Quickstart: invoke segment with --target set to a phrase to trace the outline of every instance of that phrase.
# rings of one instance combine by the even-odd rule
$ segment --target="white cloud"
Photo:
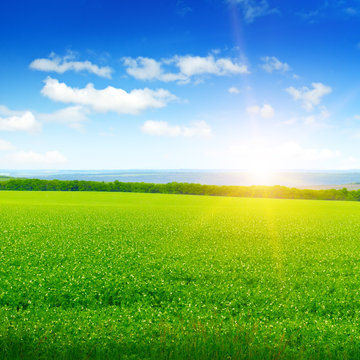
[[[275,114],[275,111],[272,106],[268,104],[265,104],[261,107],[257,105],[249,107],[246,108],[247,113],[251,115],[259,115],[264,118],[267,119],[273,118]]]
[[[298,100],[302,101],[304,108],[308,111],[313,110],[315,106],[319,105],[322,97],[332,92],[332,88],[321,83],[317,83],[313,82],[312,85],[312,89],[305,87],[298,89],[290,87],[285,90],[292,96],[294,100]]]
[[[89,61],[75,61],[72,56],[68,56],[60,57],[53,53],[52,52],[48,58],[39,58],[32,61],[29,67],[35,70],[50,72],[63,73],[71,70],[77,72],[83,71],[87,71],[96,75],[107,78],[111,78],[111,74],[113,70],[109,66],[101,67],[94,64]]]
[[[328,164],[332,164],[333,160],[340,157],[340,152],[327,148],[322,148],[304,147],[294,141],[290,141],[279,144],[270,144],[264,139],[253,139],[238,145],[230,146],[224,151],[213,154],[214,158],[217,157],[225,160],[225,164],[230,168],[246,169],[260,171],[282,169],[291,169],[295,168],[299,169],[322,168],[329,166]]]
[[[88,109],[81,106],[76,105],[72,106],[53,112],[55,113],[41,114],[37,115],[38,119],[44,122],[57,123],[63,124],[75,129],[79,129],[83,127],[83,123],[87,121],[87,114],[89,113]]]
[[[280,60],[273,56],[267,56],[260,59],[265,63],[261,66],[266,72],[272,73],[271,72],[275,71],[286,72],[290,70],[291,69],[289,65],[287,63],[283,62],[280,61]]]
[[[237,61],[227,58],[222,58],[216,59],[212,54],[206,57],[194,56],[186,55],[188,56],[175,56],[173,59],[177,67],[179,67],[181,73],[189,78],[194,75],[209,74],[220,75],[243,74],[249,73],[248,72],[247,66]]]
[[[139,57],[135,59],[126,56],[123,60],[124,65],[127,67],[126,72],[130,75],[137,79],[142,80],[147,80],[158,79],[162,77],[161,63],[160,63],[153,59],[144,57]]]
[[[240,92],[240,90],[238,88],[234,87],[230,87],[228,90],[229,93],[232,94],[239,94]]]
[[[211,136],[211,129],[208,124],[204,121],[199,121],[195,122],[190,126],[171,125],[165,121],[158,121],[148,120],[143,124],[141,128],[142,132],[150,135],[175,137],[178,136],[191,137],[195,136],[206,137]]]
[[[13,115],[6,117],[0,117],[0,131],[23,131],[31,133],[38,133],[41,129],[41,123],[37,121],[33,113],[29,111],[23,112],[13,112],[19,115]],[[10,114],[12,111],[2,106],[2,111],[5,112],[5,108]]]
[[[355,4],[358,0],[352,1],[351,0],[345,1],[340,0],[336,1],[324,1],[320,2],[320,6],[316,2],[312,2],[318,5],[316,8],[307,12],[302,11],[297,13],[300,16],[311,23],[315,23],[328,18],[344,18],[345,14],[345,19],[349,16],[356,16],[360,14],[360,10],[357,4]]]
[[[315,114],[307,116],[303,118],[303,121],[305,125],[316,126],[324,126],[325,124],[324,122],[330,115],[329,111],[325,108],[327,107],[322,106],[319,114]]]
[[[352,169],[359,169],[360,167],[360,163],[359,159],[353,156],[348,156],[350,157],[345,158],[342,163],[341,169],[347,170]]]
[[[45,81],[45,85],[41,91],[42,94],[55,101],[66,103],[71,103],[86,106],[90,106],[95,112],[102,112],[113,111],[122,114],[137,114],[149,108],[161,108],[166,106],[168,102],[175,100],[176,96],[172,94],[168,91],[163,89],[153,90],[147,88],[143,89],[137,89],[127,92],[122,89],[109,86],[107,88],[100,90],[95,89],[93,84],[89,83],[85,88],[74,88],[49,77]]]
[[[288,142],[283,144],[277,149],[279,154],[283,154],[290,159],[299,159],[309,161],[315,161],[336,158],[341,154],[337,151],[334,151],[330,149],[326,148],[304,148],[295,142]]]
[[[3,105],[0,105],[0,116],[10,116],[21,115],[25,112],[23,111],[15,111],[10,109]]]
[[[0,151],[8,151],[15,150],[15,146],[9,142],[5,140],[1,139],[0,140]]]
[[[330,113],[325,106],[321,106],[320,108],[320,112],[306,116],[300,117],[293,117],[287,120],[282,122],[282,124],[289,125],[293,125],[297,123],[301,123],[307,126],[316,127],[324,127],[328,126],[328,125],[325,120],[330,117]]]
[[[27,151],[20,151],[12,154],[11,157],[12,160],[23,165],[49,166],[57,165],[65,163],[66,159],[60,152],[56,151],[49,151],[43,154],[31,151],[25,152]]]
[[[190,81],[192,77],[196,76],[213,75],[220,76],[244,74],[249,73],[247,66],[238,60],[229,58],[217,58],[213,55],[209,55],[205,57],[188,55],[184,56],[177,56],[177,55],[169,59],[164,59],[160,61],[151,58],[141,57],[135,58],[123,57],[123,62],[126,67],[126,72],[135,78],[141,80],[158,80],[166,82],[176,81],[180,83],[186,83]],[[165,71],[164,66],[174,66],[177,70],[177,72]]]
[[[282,122],[282,124],[287,125],[293,125],[297,123],[298,121],[299,120],[295,117],[292,117]]]
[[[123,62],[126,67],[126,72],[130,75],[137,79],[142,80],[158,80],[166,82],[175,81],[186,81],[187,77],[182,74],[177,74],[168,72],[164,72],[162,68],[163,62],[151,58],[141,57],[136,58],[124,57]]]
[[[90,111],[86,108],[78,105],[69,107],[50,113],[34,113],[31,111],[19,111],[11,110],[4,106],[0,105],[0,131],[25,131],[31,133],[37,133],[41,130],[43,122],[56,123],[60,123],[78,129],[82,127],[84,122],[87,121],[87,115]]]
[[[353,119],[358,120],[360,120],[360,115],[355,115],[354,114]]]
[[[246,23],[252,23],[255,19],[255,18],[264,16],[269,15],[274,13],[278,13],[278,9],[272,9],[270,8],[267,0],[228,0],[228,2],[232,4],[236,4],[240,6],[242,10],[244,19]]]

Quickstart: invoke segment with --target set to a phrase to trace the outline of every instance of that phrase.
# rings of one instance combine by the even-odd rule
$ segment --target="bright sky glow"
[[[273,0],[174,0],[158,2],[144,0],[122,1],[4,1],[0,3],[0,31],[2,35],[0,69],[0,169],[249,169],[263,184],[273,169],[360,169],[360,88],[359,84],[360,36],[360,5],[359,0],[328,0],[292,2]]]

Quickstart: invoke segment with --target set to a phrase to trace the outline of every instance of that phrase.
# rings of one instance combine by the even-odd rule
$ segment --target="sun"
[[[263,161],[259,161],[259,159],[255,159],[258,161],[253,161],[250,167],[248,168],[250,180],[252,185],[272,185],[273,175],[273,168],[271,163]]]

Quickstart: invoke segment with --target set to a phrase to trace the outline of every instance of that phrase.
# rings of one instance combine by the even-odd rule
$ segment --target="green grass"
[[[353,202],[327,202],[323,201],[256,199],[117,193],[0,192],[0,358],[15,359],[236,359],[246,358],[267,359],[325,358],[355,359],[360,357],[360,204]]]

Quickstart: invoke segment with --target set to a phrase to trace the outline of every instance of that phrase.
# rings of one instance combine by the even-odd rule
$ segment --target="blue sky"
[[[112,1],[57,1],[4,1],[0,3],[0,80],[0,169],[250,169],[256,171],[279,169],[360,169],[360,81],[360,0],[336,1],[222,0]]]

